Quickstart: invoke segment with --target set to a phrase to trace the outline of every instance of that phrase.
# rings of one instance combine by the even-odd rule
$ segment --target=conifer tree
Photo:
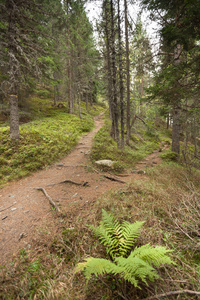
[[[51,48],[47,30],[50,13],[52,6],[48,0],[38,1],[31,2],[27,0],[2,0],[0,8],[1,21],[0,36],[1,40],[0,57],[1,67],[3,67],[5,71],[5,79],[1,84],[3,90],[9,94],[10,102],[10,136],[12,140],[19,139],[19,125],[18,102],[18,92],[22,86],[27,85],[27,78],[30,76],[40,77],[44,72],[45,61],[44,57],[48,55],[48,48]],[[54,4],[56,0],[52,3]]]

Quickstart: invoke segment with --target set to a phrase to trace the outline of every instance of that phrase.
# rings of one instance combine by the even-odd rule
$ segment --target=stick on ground
[[[196,295],[200,296],[200,292],[189,290],[178,290],[176,291],[172,291],[165,293],[161,294],[157,294],[157,295],[145,298],[143,299],[146,300],[152,300],[164,297],[172,296],[182,294],[186,293],[184,294]]]
[[[50,196],[49,196],[44,188],[37,188],[35,189],[43,192],[43,193],[47,198],[48,199],[51,206],[56,209],[56,211],[60,212],[60,210]]]

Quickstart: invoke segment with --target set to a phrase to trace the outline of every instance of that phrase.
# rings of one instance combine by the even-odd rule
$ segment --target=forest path
[[[103,119],[101,115],[95,118],[95,126],[94,130],[82,137],[73,151],[59,162],[53,165],[46,170],[39,171],[28,177],[12,183],[0,190],[0,264],[10,261],[12,257],[19,249],[26,248],[31,248],[33,238],[36,230],[40,230],[48,224],[53,223],[55,220],[48,198],[37,188],[43,188],[53,200],[59,208],[61,212],[65,213],[79,210],[80,215],[82,210],[88,210],[92,201],[96,201],[97,198],[105,192],[117,187],[123,186],[123,182],[113,181],[108,178],[104,177],[105,174],[126,182],[130,182],[133,178],[138,179],[144,176],[137,173],[137,170],[141,170],[161,162],[157,150],[134,167],[134,171],[125,177],[119,177],[103,173],[93,169],[89,170],[89,166],[88,155],[92,145],[93,137],[103,125]],[[79,185],[69,182],[61,183],[68,180],[81,184]]]

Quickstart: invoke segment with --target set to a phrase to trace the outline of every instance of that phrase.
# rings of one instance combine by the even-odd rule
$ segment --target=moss
[[[170,151],[167,151],[161,154],[160,155],[161,158],[166,161],[177,161],[178,157],[178,153],[174,152],[169,150]]]

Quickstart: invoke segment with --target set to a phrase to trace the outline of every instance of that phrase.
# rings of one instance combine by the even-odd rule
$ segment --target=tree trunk
[[[129,144],[130,134],[130,66],[129,49],[129,44],[128,27],[128,19],[127,4],[127,0],[124,0],[124,4],[125,20],[125,32],[126,50],[126,67],[127,81],[126,86],[127,84],[127,130],[126,143]]]
[[[19,120],[18,103],[18,97],[16,92],[13,92],[10,96],[10,136],[11,140],[16,140],[20,138],[19,129]]]
[[[124,146],[124,108],[123,89],[124,91],[123,84],[123,78],[122,61],[122,51],[121,34],[121,26],[120,9],[120,0],[118,0],[118,34],[119,52],[119,77],[120,95],[120,105],[121,123],[121,145],[120,145],[123,150]]]
[[[73,112],[73,101],[71,84],[71,62],[69,58],[68,63],[68,99],[69,109],[69,113],[72,114]]]
[[[79,118],[81,119],[82,118],[81,115],[81,94],[79,91],[78,96],[78,100],[79,114]]]
[[[54,86],[54,105],[56,106],[59,99],[58,90],[58,86]]]
[[[173,109],[173,119],[172,136],[172,151],[178,153],[180,153],[180,113],[181,109],[180,105],[177,104]]]
[[[112,84],[113,86],[112,80],[112,76],[111,57],[111,53],[110,55],[111,50],[110,39],[111,41],[110,26],[109,28],[110,21],[108,11],[109,4],[108,0],[106,0],[104,1],[105,21],[105,29],[106,45],[106,49],[107,71],[108,69],[107,76],[107,90],[108,94],[109,110],[111,121],[111,129],[110,136],[113,138],[115,138],[115,131],[114,112],[113,97],[113,93]]]
[[[114,117],[115,131],[115,135],[118,148],[119,146],[119,136],[118,119],[118,115],[117,98],[116,79],[116,60],[115,41],[115,28],[114,17],[114,13],[113,0],[110,1],[111,13],[111,28],[112,46],[112,84],[113,100],[113,104],[114,111],[113,113]]]
[[[172,137],[172,151],[178,153],[179,155],[180,151],[180,119],[181,111],[180,96],[178,90],[179,87],[177,82],[176,87],[177,91],[174,96],[175,96],[173,110],[173,118]],[[180,64],[181,60],[180,58],[181,54],[181,45],[179,44],[178,43],[176,47],[174,50],[174,65],[176,66]]]

